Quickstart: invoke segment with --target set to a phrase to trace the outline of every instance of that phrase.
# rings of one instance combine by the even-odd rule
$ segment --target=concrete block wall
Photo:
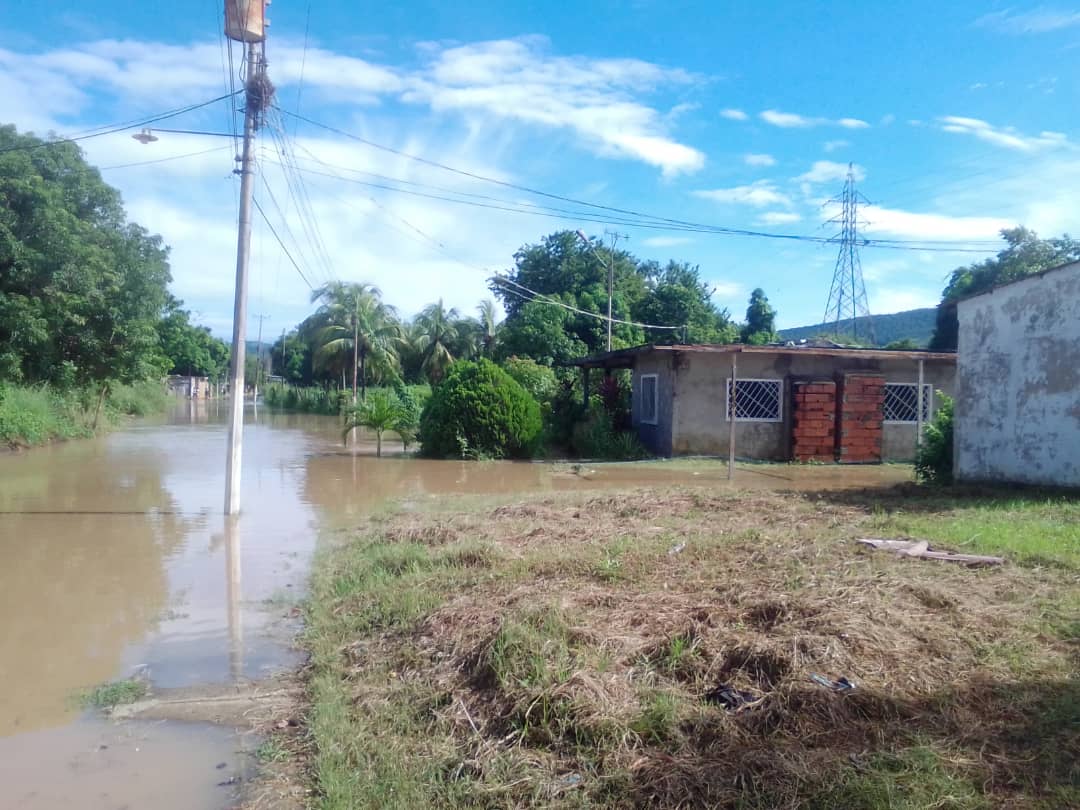
[[[883,376],[859,374],[846,374],[841,377],[838,394],[837,443],[837,460],[841,463],[880,463],[882,458],[884,386],[886,381]]]
[[[792,445],[792,457],[798,461],[810,461],[831,462],[835,460],[836,446],[836,383],[832,381],[814,381],[810,382],[793,382]]]

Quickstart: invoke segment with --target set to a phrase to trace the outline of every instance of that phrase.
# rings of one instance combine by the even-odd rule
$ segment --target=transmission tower
[[[829,201],[842,206],[842,213],[828,222],[841,225],[840,233],[829,241],[840,244],[823,323],[833,325],[834,334],[842,334],[841,322],[850,319],[850,333],[855,342],[861,341],[874,345],[874,334],[858,250],[859,241],[858,226],[868,224],[858,219],[858,208],[860,204],[870,204],[868,200],[856,190],[853,166],[849,164],[846,180],[841,195]]]

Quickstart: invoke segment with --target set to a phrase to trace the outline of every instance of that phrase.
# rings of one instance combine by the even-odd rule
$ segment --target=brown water
[[[562,464],[433,462],[395,456],[375,460],[370,442],[345,450],[333,418],[248,411],[245,436],[242,516],[229,522],[222,516],[225,407],[215,402],[185,402],[164,423],[143,425],[97,440],[67,443],[20,454],[0,455],[0,808],[119,807],[193,808],[226,806],[232,797],[222,775],[244,771],[251,757],[236,750],[240,743],[222,730],[169,724],[108,724],[72,708],[73,692],[140,671],[160,688],[229,683],[261,677],[297,663],[288,639],[287,606],[300,596],[319,529],[355,519],[387,500],[446,493],[489,494],[684,482],[726,486],[722,468],[628,465],[577,468]],[[738,485],[783,488],[856,485],[906,478],[904,469],[751,467],[740,471]]]

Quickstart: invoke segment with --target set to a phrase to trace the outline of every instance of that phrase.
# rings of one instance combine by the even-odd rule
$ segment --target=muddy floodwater
[[[241,517],[228,521],[222,516],[225,407],[217,402],[181,402],[168,419],[139,425],[106,437],[0,456],[0,808],[214,808],[230,806],[254,764],[251,741],[220,727],[164,722],[111,722],[78,710],[72,695],[103,682],[138,674],[158,689],[251,682],[296,665],[300,659],[288,642],[296,628],[290,609],[301,596],[319,531],[358,519],[388,500],[446,493],[491,494],[649,484],[728,485],[718,467],[620,465],[605,467],[538,464],[438,462],[399,457],[376,459],[366,438],[346,451],[334,418],[283,414],[247,407]],[[862,485],[908,479],[906,468],[860,469],[763,467],[740,470],[738,485],[773,488]]]

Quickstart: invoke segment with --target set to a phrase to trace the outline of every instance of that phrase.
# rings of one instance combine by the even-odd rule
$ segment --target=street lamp
[[[613,291],[614,259],[614,247],[621,235],[611,231],[612,245],[609,250],[608,273],[608,299],[607,322],[607,352],[612,351],[612,313]],[[601,258],[590,240],[580,228],[576,234],[597,259],[602,262]]]

